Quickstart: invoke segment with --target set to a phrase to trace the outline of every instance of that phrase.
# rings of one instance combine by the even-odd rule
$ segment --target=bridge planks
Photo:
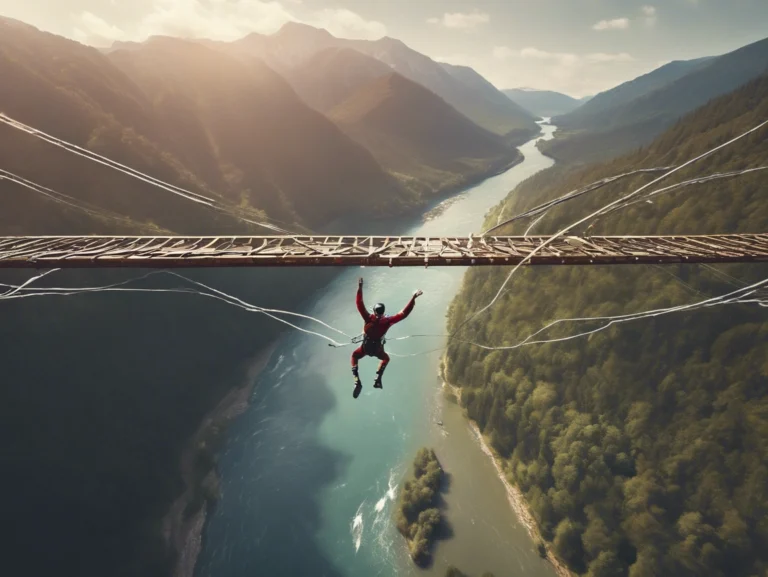
[[[461,237],[337,236],[121,237],[113,236],[49,237],[0,237],[0,268],[98,268],[121,267],[152,268],[321,266],[466,266],[515,265],[548,240],[548,236],[511,237],[495,236],[477,238]],[[740,234],[736,235],[705,235],[582,237],[570,236],[557,238],[534,255],[527,263],[533,265],[597,265],[606,264],[768,262],[768,234]]]

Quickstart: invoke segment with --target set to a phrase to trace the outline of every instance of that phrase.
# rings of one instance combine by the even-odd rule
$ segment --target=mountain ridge
[[[426,194],[432,195],[445,188],[455,189],[465,185],[484,174],[517,161],[521,158],[518,151],[506,145],[499,136],[479,127],[429,90],[393,71],[364,85],[347,99],[327,113],[347,134],[370,150],[381,164],[392,168],[396,173],[418,175],[418,182],[428,188]]]
[[[629,90],[635,82],[641,84],[642,90],[627,101],[589,116],[587,112],[600,108],[606,96],[597,96],[570,114],[552,119],[561,129],[555,139],[542,145],[542,150],[559,160],[580,162],[609,158],[646,144],[683,116],[710,101],[734,90],[764,73],[768,70],[768,38],[752,43],[720,56],[670,64],[608,92],[613,93]],[[622,138],[622,134],[630,135],[629,139]]]
[[[541,117],[547,117],[551,118],[574,110],[584,103],[580,100],[569,96],[563,93],[547,90],[525,89],[516,88],[518,89],[506,89],[502,90],[503,94],[531,113]]]
[[[333,47],[347,47],[352,48],[386,64],[393,70],[431,90],[481,127],[503,135],[512,133],[522,141],[536,134],[539,130],[534,118],[504,97],[499,91],[484,79],[480,87],[475,83],[470,85],[452,75],[443,65],[412,49],[400,40],[385,36],[377,40],[358,40],[337,38],[329,34],[318,34],[319,29],[306,25],[290,24],[272,35],[252,34],[221,49],[233,51],[241,56],[260,57],[279,72],[284,73],[294,67],[304,65],[316,52]],[[287,27],[289,31],[280,34]]]

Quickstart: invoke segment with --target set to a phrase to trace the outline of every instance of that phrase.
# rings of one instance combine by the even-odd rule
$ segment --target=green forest
[[[542,267],[524,268],[513,278],[495,306],[462,329],[447,351],[447,378],[463,389],[462,399],[468,413],[504,459],[507,477],[522,489],[545,538],[573,572],[591,576],[765,577],[768,573],[768,312],[756,306],[730,305],[618,324],[584,338],[491,352],[461,342],[457,339],[495,346],[512,346],[555,319],[616,315],[700,301],[768,276],[762,265],[680,266]],[[713,101],[676,124],[647,147],[605,164],[587,167],[556,167],[524,181],[487,219],[495,224],[501,210],[506,218],[602,178],[638,168],[678,165],[768,120],[768,76],[763,76],[733,93]],[[648,234],[764,232],[768,226],[768,174],[763,172],[661,195],[600,219],[589,234]],[[716,172],[761,166],[768,157],[768,126],[680,172],[666,184]],[[492,299],[510,271],[508,267],[470,270],[449,312],[449,333]],[[551,234],[652,179],[646,176],[613,185],[552,210],[533,232]],[[539,335],[546,340],[598,328],[597,322],[568,322]],[[508,226],[498,234],[521,234],[530,222]]]
[[[399,531],[407,540],[411,557],[417,565],[427,565],[430,559],[431,547],[439,527],[443,520],[437,502],[444,473],[433,449],[423,448],[418,451],[413,464],[414,479],[405,481],[395,513],[395,522]]]

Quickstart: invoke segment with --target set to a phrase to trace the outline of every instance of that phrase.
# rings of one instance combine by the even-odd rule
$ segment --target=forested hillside
[[[319,52],[300,65],[285,72],[284,74],[301,98],[312,107],[322,112],[327,112],[351,96],[354,92],[367,83],[392,73],[388,65],[351,48],[341,47],[331,47]]]
[[[543,146],[543,150],[559,160],[584,162],[610,159],[649,143],[681,117],[713,99],[730,92],[768,71],[768,39],[764,39],[718,57],[670,64],[652,73],[596,97],[582,107],[567,115],[557,118],[553,121],[564,129],[560,135]]]
[[[447,189],[457,189],[494,171],[501,170],[520,160],[522,156],[519,151],[506,145],[498,135],[480,128],[432,92],[397,73],[391,73],[364,85],[347,99],[327,113],[350,137],[367,148],[382,165],[389,167],[404,180],[408,187],[418,192],[420,196],[428,197]]]
[[[600,123],[600,119],[608,115],[613,118],[616,110],[685,76],[691,72],[706,65],[712,58],[706,57],[693,60],[670,62],[648,73],[598,94],[581,106],[571,111],[555,117],[552,121],[567,129],[593,128]]]
[[[544,536],[573,571],[592,576],[763,577],[768,568],[768,312],[756,306],[730,305],[630,322],[575,340],[490,352],[457,341],[450,345],[446,360],[448,380],[463,387],[466,409],[506,462],[507,476],[524,491]],[[567,268],[561,267],[522,269],[495,306],[459,333],[462,339],[499,346],[516,344],[554,319],[609,316],[693,302],[727,292],[748,281],[768,276],[764,266],[708,266]],[[578,170],[562,168],[546,171],[521,184],[501,207],[508,216],[596,180],[637,168],[679,164],[768,119],[768,77],[763,77],[687,116],[646,148],[610,163]],[[597,234],[764,232],[768,227],[768,174],[756,174],[660,196],[604,218],[589,232]],[[675,179],[768,164],[768,127],[676,175]],[[506,267],[469,271],[450,312],[450,332],[493,297],[510,270]],[[557,208],[535,230],[549,233],[601,207],[650,177],[610,187]],[[538,338],[563,337],[600,326],[595,322],[561,324]],[[487,222],[496,222],[497,209]]]

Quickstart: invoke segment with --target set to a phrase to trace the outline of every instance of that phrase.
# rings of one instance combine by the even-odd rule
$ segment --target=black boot
[[[359,376],[357,367],[353,367],[352,370],[354,381],[355,387],[353,391],[353,398],[357,399],[362,389],[362,384]]]
[[[382,380],[383,370],[376,372],[376,378],[373,386],[378,389],[382,389],[383,385]]]

